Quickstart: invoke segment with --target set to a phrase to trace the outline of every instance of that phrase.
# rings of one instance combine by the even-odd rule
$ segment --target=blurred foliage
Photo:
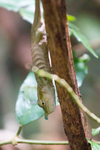
[[[24,125],[30,123],[30,122],[39,118],[43,116],[44,114],[44,113],[43,109],[38,106],[37,103],[37,85],[33,71],[32,73],[31,71],[24,81],[20,89],[17,102],[16,103],[16,113],[19,123],[19,124]]]
[[[79,88],[82,84],[85,77],[88,72],[88,69],[86,65],[85,64],[86,62],[90,60],[90,59],[89,55],[85,54],[82,56],[78,58],[75,56],[75,52],[74,55],[74,60],[75,68],[76,76],[78,83]]]
[[[99,127],[95,129],[92,129],[92,135],[94,136],[98,134],[99,134],[100,130],[100,127]]]
[[[75,17],[70,15],[66,15],[68,20],[68,21],[72,22],[76,20],[76,18]]]
[[[96,57],[98,58],[98,57],[94,51],[91,47],[88,41],[81,33],[77,27],[71,23],[69,23],[69,27],[70,35],[72,35],[73,34],[79,42],[82,42],[87,49]]]
[[[0,6],[6,8],[7,10],[11,10],[17,12],[21,9],[20,8],[26,7],[30,5],[31,6],[32,5],[33,6],[33,10],[35,10],[34,5],[35,7],[35,1],[33,0],[27,0],[29,1],[25,0],[12,0],[14,1],[10,0],[0,0]]]

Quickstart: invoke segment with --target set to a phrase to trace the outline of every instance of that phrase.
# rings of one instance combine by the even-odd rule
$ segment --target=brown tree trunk
[[[66,80],[73,89],[75,92],[79,97],[80,99],[80,94],[77,83],[76,78],[73,61],[73,58],[71,49],[71,45],[69,36],[68,31],[68,27],[66,23],[67,22],[66,15],[66,7],[65,0],[42,0],[44,11],[44,16],[45,20],[46,30],[48,37],[47,41],[49,50],[50,50],[52,65],[53,69],[53,73]],[[71,149],[72,150],[90,150],[91,148],[86,139],[82,123],[81,119],[81,115],[80,111],[78,107],[73,101],[73,100],[64,88],[63,88],[57,84],[57,91],[60,104],[61,108],[63,121],[64,127],[65,132],[68,138]]]

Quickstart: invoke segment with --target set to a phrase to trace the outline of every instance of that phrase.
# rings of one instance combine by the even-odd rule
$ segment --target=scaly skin
[[[42,69],[48,72],[51,72],[50,63],[49,65],[48,50],[47,43],[45,38],[44,27],[42,23],[41,25],[40,18],[41,20],[40,13],[40,2],[41,1],[37,0],[36,1],[35,17],[34,22],[32,26],[31,37],[31,48],[32,62],[32,66],[36,66],[37,68]],[[56,106],[55,93],[54,87],[52,81],[45,78],[39,77],[39,76],[35,74],[36,79],[37,83],[38,98],[38,102],[37,102],[40,107],[42,107],[45,112],[45,119],[48,119],[48,115],[54,111]]]

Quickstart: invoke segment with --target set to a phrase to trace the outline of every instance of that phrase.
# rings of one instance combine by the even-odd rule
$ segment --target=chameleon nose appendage
[[[47,121],[48,119],[48,115],[49,114],[45,113],[44,117]]]

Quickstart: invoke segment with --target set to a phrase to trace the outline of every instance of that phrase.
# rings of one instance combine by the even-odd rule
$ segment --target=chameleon
[[[34,21],[32,25],[31,34],[31,49],[32,63],[32,67],[36,66],[39,69],[43,69],[43,70],[51,73],[51,68],[48,55],[48,49],[46,37],[46,33],[44,24],[41,20],[40,7],[40,0],[35,0],[35,12]],[[46,78],[40,77],[36,74],[35,75],[37,83],[37,89],[38,97],[37,104],[44,110],[45,114],[45,119],[48,120],[48,115],[52,113],[55,109],[56,105],[55,91],[53,83],[53,81]]]

